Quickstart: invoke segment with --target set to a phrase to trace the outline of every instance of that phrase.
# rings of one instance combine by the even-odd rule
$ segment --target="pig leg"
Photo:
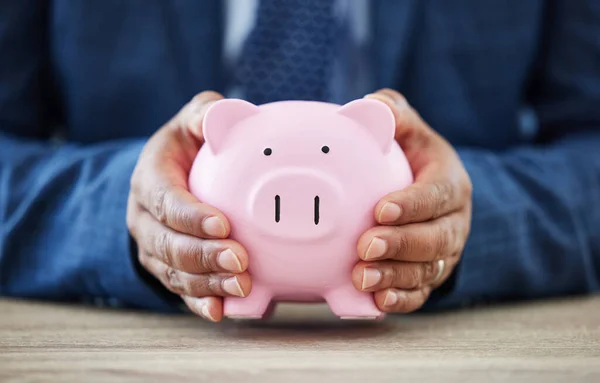
[[[261,319],[266,314],[272,299],[272,293],[269,291],[259,286],[253,285],[251,292],[247,297],[226,297],[224,300],[224,316],[231,318],[248,319]]]
[[[358,291],[351,283],[331,291],[325,296],[325,300],[334,314],[342,319],[379,319],[385,315],[376,307],[372,293],[362,292]]]

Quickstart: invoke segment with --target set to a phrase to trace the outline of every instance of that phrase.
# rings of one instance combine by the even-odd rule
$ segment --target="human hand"
[[[358,290],[373,292],[377,306],[384,312],[400,312],[405,313],[417,310],[426,302],[432,290],[442,285],[451,274],[459,261],[470,231],[472,202],[472,183],[458,155],[449,143],[423,121],[402,95],[390,89],[383,89],[365,97],[382,101],[390,107],[394,114],[396,122],[395,138],[404,151],[415,175],[415,183],[403,190],[390,193],[381,199],[375,207],[375,217],[379,226],[370,229],[361,236],[358,243],[358,254],[362,260],[355,267],[352,274],[353,283]]]
[[[194,160],[203,142],[202,123],[205,112],[210,105],[223,97],[216,92],[203,92],[194,97],[176,116],[157,131],[146,144],[141,154],[131,179],[131,190],[128,201],[127,222],[130,233],[138,244],[138,258],[141,264],[169,290],[181,296],[188,307],[199,316],[212,321],[220,321],[223,316],[222,296],[247,296],[251,288],[251,280],[247,272],[248,260],[247,252],[239,243],[227,238],[230,232],[230,225],[225,216],[214,207],[201,203],[188,190],[188,175]]]

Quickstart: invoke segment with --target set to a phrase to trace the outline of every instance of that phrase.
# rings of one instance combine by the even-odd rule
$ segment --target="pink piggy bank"
[[[387,193],[404,188],[413,182],[413,176],[405,155],[394,139],[395,123],[391,110],[381,101],[365,99],[353,101],[343,106],[327,103],[304,101],[284,101],[257,106],[239,99],[224,99],[212,105],[206,113],[203,126],[205,141],[194,162],[189,179],[190,190],[198,199],[220,209],[231,222],[231,238],[241,243],[248,251],[252,290],[248,297],[227,297],[224,301],[224,315],[231,318],[265,318],[271,313],[277,301],[300,302],[326,302],[335,315],[347,319],[379,319],[384,315],[375,304],[372,293],[358,291],[351,282],[351,271],[359,260],[356,248],[359,236],[375,224],[374,209],[377,202]]]

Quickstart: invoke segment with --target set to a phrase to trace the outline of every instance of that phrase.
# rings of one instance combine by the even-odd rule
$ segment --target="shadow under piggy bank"
[[[248,340],[273,341],[292,341],[296,342],[333,339],[342,339],[347,340],[379,337],[392,331],[397,330],[397,326],[385,320],[343,320],[333,315],[326,304],[290,304],[280,303],[271,318],[263,320],[238,320],[226,319],[219,328],[223,336],[233,338]]]

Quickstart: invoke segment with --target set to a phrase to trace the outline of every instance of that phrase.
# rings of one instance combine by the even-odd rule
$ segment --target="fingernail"
[[[191,298],[190,296],[188,303],[194,306],[189,308],[191,309],[198,314],[206,319],[216,322],[215,318],[212,315],[209,310],[208,303],[203,299],[195,298]]]
[[[204,317],[214,322],[216,322],[216,320],[212,315],[209,310],[208,303],[201,301],[203,300],[198,300],[196,304],[198,310],[201,314]]]
[[[223,269],[234,272],[242,272],[243,270],[242,264],[238,256],[230,249],[226,249],[219,254],[217,260],[218,263]]]
[[[223,283],[223,289],[229,294],[241,297],[245,297],[245,295],[237,278],[235,277],[231,277],[229,278],[224,280]]]
[[[398,297],[396,293],[391,291],[392,290],[388,290],[385,297],[384,302],[384,306],[388,307],[396,305],[398,301]]]
[[[380,279],[381,281],[381,276],[382,276],[380,271],[374,268],[366,268],[363,270],[362,289],[364,290],[374,286],[379,283]]]
[[[382,207],[379,214],[379,223],[389,223],[397,221],[400,218],[402,211],[399,205],[391,202],[386,202]]]
[[[210,312],[208,305],[209,304],[204,304],[201,309],[201,311],[202,315],[206,317],[208,319],[214,322],[216,322],[216,320],[212,315]]]
[[[387,243],[382,238],[374,237],[368,247],[365,253],[365,258],[366,260],[378,258],[384,255],[387,249]]]
[[[225,225],[223,223],[218,217],[212,216],[214,217],[209,217],[204,220],[202,226],[206,234],[216,237],[224,237],[226,233]]]
[[[394,100],[392,98],[385,94],[381,93],[371,93],[366,95],[362,98],[373,99],[375,99],[381,101],[385,100],[389,102],[391,105],[395,104]]]

